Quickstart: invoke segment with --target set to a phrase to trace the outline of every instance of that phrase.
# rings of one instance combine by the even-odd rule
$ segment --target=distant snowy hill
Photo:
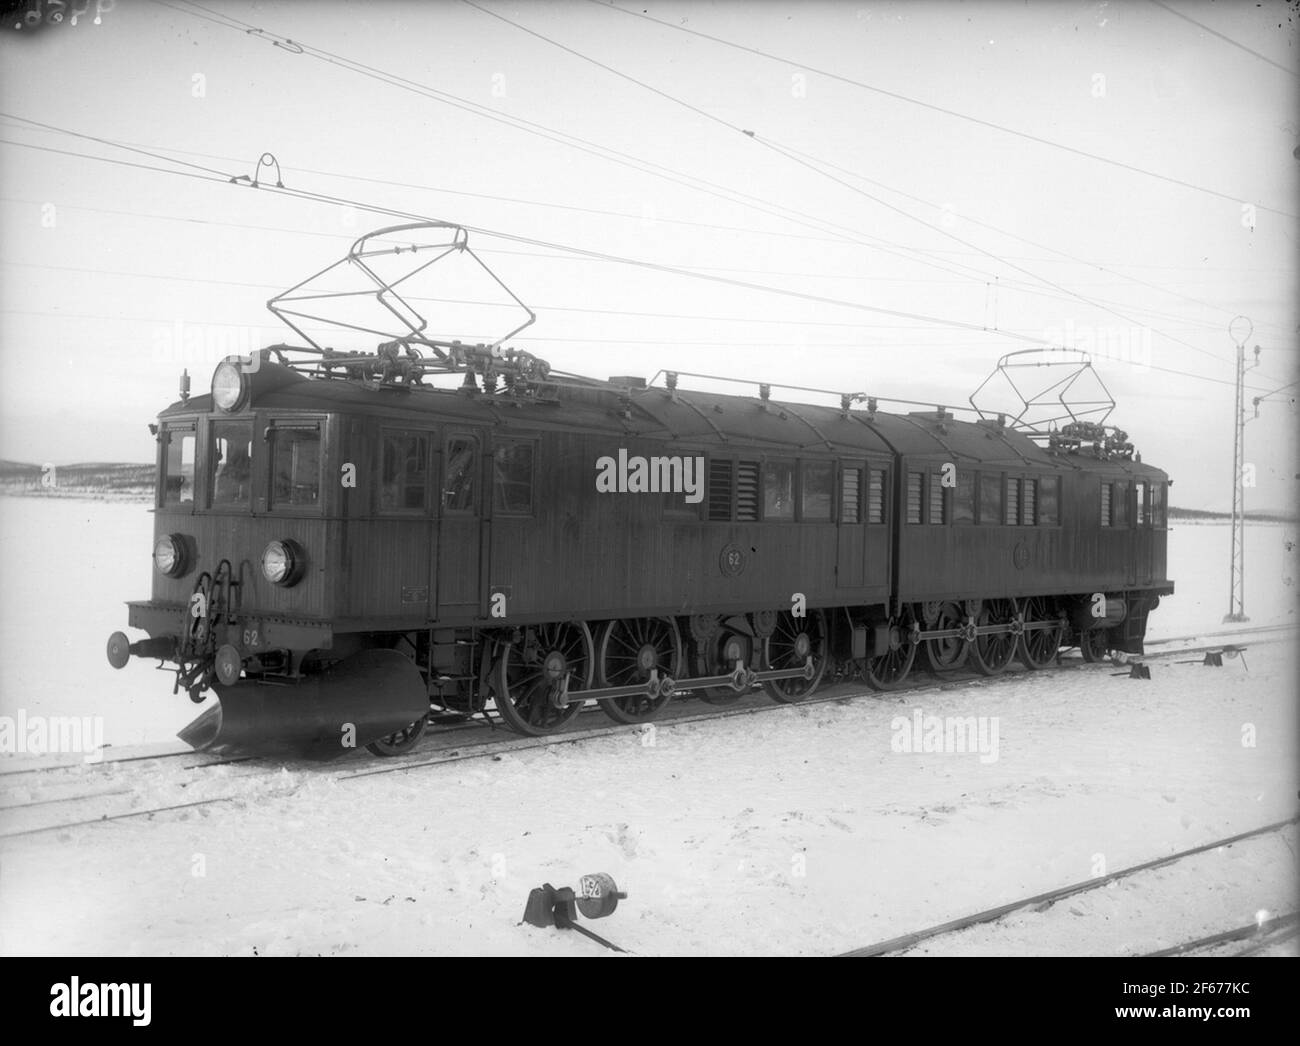
[[[147,501],[152,499],[155,485],[155,466],[151,464],[114,463],[96,462],[65,465],[41,465],[0,460],[0,494]]]

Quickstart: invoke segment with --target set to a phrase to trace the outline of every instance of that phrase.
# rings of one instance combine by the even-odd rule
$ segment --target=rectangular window
[[[248,421],[217,421],[212,424],[212,441],[210,458],[212,475],[212,488],[211,505],[216,506],[248,506],[251,496],[252,423]]]
[[[1130,514],[1129,509],[1129,486],[1127,482],[1114,483],[1113,499],[1112,503],[1114,526],[1119,527],[1124,527],[1129,525]]]
[[[946,523],[944,496],[944,488],[942,484],[942,475],[932,471],[929,475],[929,497],[928,520],[929,524],[942,524]]]
[[[1022,483],[1021,523],[1026,526],[1034,526],[1037,521],[1035,515],[1037,503],[1038,481],[1032,478],[1025,478]]]
[[[733,462],[728,459],[712,458],[709,463],[708,482],[708,520],[713,521],[730,521],[732,516],[733,486]]]
[[[1152,526],[1159,528],[1165,528],[1167,524],[1166,493],[1166,484],[1158,482],[1151,487],[1151,508]]]
[[[162,435],[163,447],[163,467],[161,480],[162,492],[162,502],[165,506],[184,505],[193,505],[194,497],[196,435],[193,428],[175,428],[168,426],[163,429]]]
[[[531,514],[533,504],[534,445],[530,442],[509,442],[498,444],[494,456],[493,485],[493,501],[494,513]]]
[[[922,486],[924,478],[923,472],[909,472],[907,476],[906,507],[906,520],[908,524],[919,524],[922,520]]]
[[[1002,521],[1002,476],[998,473],[985,473],[980,474],[979,486],[980,496],[980,510],[979,523],[986,525],[1000,525]]]
[[[427,439],[423,433],[411,432],[383,432],[382,437],[382,448],[380,498],[380,510],[386,512],[409,510],[423,510],[426,505],[426,494],[428,486],[428,472]]]
[[[299,428],[272,428],[273,456],[272,508],[299,507],[315,507],[319,505],[321,488],[321,441],[320,426],[316,424]]]
[[[855,467],[847,467],[842,471],[840,498],[841,505],[840,514],[840,522],[848,524],[856,524],[861,522],[861,494],[863,469]]]
[[[1059,477],[1053,476],[1045,476],[1040,480],[1039,499],[1039,524],[1047,526],[1056,526],[1059,521]]]
[[[1145,526],[1147,521],[1147,484],[1140,482],[1136,484],[1136,517],[1135,522],[1137,526]]]
[[[795,471],[794,464],[790,462],[771,461],[764,463],[763,472],[764,520],[775,521],[794,520],[794,485]]]
[[[760,466],[758,462],[750,461],[739,461],[736,474],[736,521],[741,522],[757,522],[760,517]]]
[[[475,438],[468,436],[453,436],[446,441],[445,468],[442,499],[443,510],[447,512],[472,513],[476,510],[477,501],[478,443]]]
[[[1019,521],[1019,502],[1020,482],[1019,478],[1007,477],[1006,484],[1005,514],[1004,521],[1005,525],[1017,525]]]
[[[1100,523],[1102,527],[1111,527],[1113,523],[1113,516],[1112,507],[1113,495],[1112,484],[1104,483],[1101,486],[1100,517]]]
[[[883,524],[885,520],[886,493],[888,470],[872,468],[869,474],[867,514],[867,523],[872,524]]]
[[[816,463],[804,462],[801,471],[801,520],[807,522],[830,522],[832,518],[832,509],[834,486],[834,465],[830,463]]]
[[[954,525],[969,525],[974,523],[975,517],[975,471],[964,469],[958,473],[956,486],[953,491],[952,506],[952,514]]]

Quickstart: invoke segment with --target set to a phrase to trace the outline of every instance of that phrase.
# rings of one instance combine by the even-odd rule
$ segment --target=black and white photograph
[[[1110,1023],[1251,1021],[1261,965],[1224,960],[1300,956],[1298,653],[1300,8],[1284,0],[639,0],[24,0],[2,4],[0,81],[0,955],[16,959],[838,957],[1101,958],[1109,986],[1091,1008]],[[63,963],[38,1011],[148,1025],[147,964],[117,976]],[[222,963],[220,977],[257,979],[256,967]]]

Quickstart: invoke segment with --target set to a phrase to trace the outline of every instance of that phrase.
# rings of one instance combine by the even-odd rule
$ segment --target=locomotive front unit
[[[158,659],[175,673],[174,691],[184,690],[198,704],[214,691],[220,700],[179,735],[194,747],[218,750],[265,746],[268,738],[302,753],[330,757],[357,745],[381,745],[422,721],[429,708],[425,681],[410,659],[363,634],[336,631],[343,573],[332,560],[345,545],[343,492],[356,482],[357,463],[343,461],[350,414],[302,374],[273,362],[265,350],[250,357],[226,359],[214,371],[210,394],[174,402],[152,427],[158,443],[151,599],[129,603],[129,625],[150,637],[133,642],[119,631],[108,639],[108,661],[119,669],[133,656]]]

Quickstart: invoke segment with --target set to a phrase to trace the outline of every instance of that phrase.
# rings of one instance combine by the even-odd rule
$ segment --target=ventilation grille
[[[730,521],[733,495],[733,463],[729,460],[712,459],[709,466],[708,517],[710,521]]]
[[[862,470],[855,468],[847,468],[843,471],[841,495],[842,502],[841,511],[841,522],[848,524],[855,524],[859,522],[860,491]]]
[[[870,474],[868,500],[868,523],[875,524],[884,524],[885,489],[887,472],[880,470],[873,470]]]
[[[760,467],[758,462],[741,461],[738,465],[736,487],[736,520],[743,522],[757,522],[759,518],[761,497],[760,478]]]
[[[907,488],[907,522],[912,525],[921,523],[922,505],[922,483],[923,477],[921,473],[909,473]]]

